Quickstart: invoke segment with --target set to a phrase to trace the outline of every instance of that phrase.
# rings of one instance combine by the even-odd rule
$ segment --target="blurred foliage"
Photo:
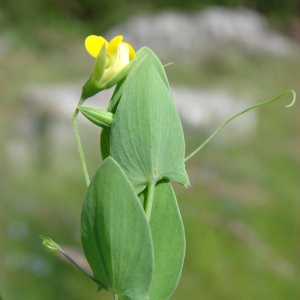
[[[50,23],[75,21],[97,29],[100,34],[109,27],[123,21],[133,13],[140,11],[155,11],[165,9],[178,9],[186,11],[193,11],[205,8],[212,5],[218,5],[230,7],[238,7],[242,6],[252,8],[276,19],[287,19],[293,17],[298,16],[300,11],[300,3],[296,0],[204,0],[200,1],[190,0],[147,0],[143,1],[133,0],[114,0],[108,1],[100,0],[96,1],[92,0],[34,0],[26,1],[12,0],[8,1],[4,0],[0,0],[0,11],[2,16],[1,21],[11,25],[16,24],[32,24],[35,22]]]

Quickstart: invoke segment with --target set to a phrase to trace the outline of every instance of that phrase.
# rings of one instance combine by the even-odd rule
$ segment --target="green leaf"
[[[155,58],[153,61],[161,77],[169,91],[171,91],[170,88],[166,73],[165,72],[165,66],[162,66],[162,65],[159,59],[158,59],[154,54]],[[143,48],[140,50],[143,54],[144,50],[146,53],[150,50],[147,48]]]
[[[103,128],[101,132],[100,139],[100,143],[101,155],[103,160],[110,156],[110,129],[106,128]]]
[[[107,111],[110,112],[115,113],[118,105],[122,96],[123,91],[126,85],[126,82],[127,78],[130,78],[130,75],[135,68],[135,66],[139,64],[148,54],[147,48],[143,48],[137,52],[137,58],[133,61],[133,65],[129,71],[128,75],[118,82],[108,106]],[[104,159],[109,156],[110,156],[110,129],[106,129],[104,128],[101,132],[100,141],[101,139],[100,146],[102,158],[103,159]],[[170,89],[166,75],[163,68],[162,70],[161,67],[159,70],[164,81],[168,88],[169,89]],[[160,63],[158,60],[154,63],[160,65]]]
[[[117,84],[111,99],[108,106],[107,111],[114,113],[115,113],[118,104],[122,95],[124,87],[125,87],[125,82],[127,77],[125,77]]]
[[[128,75],[121,99],[115,114],[114,122],[111,128],[110,142],[111,144],[110,154],[120,165],[127,175],[134,187],[137,193],[140,193],[145,187],[148,182],[156,182],[163,178],[175,181],[184,185],[188,185],[189,181],[185,169],[184,161],[185,145],[181,123],[171,94],[166,83],[166,78],[161,76],[164,72],[163,67],[152,51],[144,47],[138,54],[135,64]]]
[[[125,81],[127,77],[125,77],[118,83],[115,89],[111,99],[108,106],[107,111],[110,112],[115,113],[117,106],[119,102],[125,85]],[[109,156],[110,156],[110,128],[103,128],[100,135],[100,143],[101,155],[103,160]]]
[[[152,279],[153,271],[153,248],[150,230],[143,208],[131,184],[125,174],[116,161],[109,157],[102,163],[90,185],[83,206],[81,220],[81,229],[83,250],[93,271],[94,277],[102,283],[106,289],[118,296],[120,300],[146,300],[148,295]]]
[[[179,281],[183,265],[185,253],[185,238],[184,229],[175,194],[170,183],[166,181],[161,181],[155,186],[154,193],[154,201],[150,221],[150,227],[152,236],[154,251],[154,273],[153,280],[150,291],[150,300],[166,300],[170,298],[174,291]],[[140,198],[143,203],[146,193],[141,193]]]
[[[134,70],[134,65],[138,63],[147,53],[143,53],[142,49],[137,53],[138,57],[138,58],[133,61],[134,63],[128,75],[118,82],[108,106],[107,111],[110,112],[115,113],[120,100],[125,86],[126,86],[126,79],[130,77],[130,73],[133,68]],[[100,146],[102,159],[104,159],[110,155],[110,129],[104,129],[101,131],[100,142]]]

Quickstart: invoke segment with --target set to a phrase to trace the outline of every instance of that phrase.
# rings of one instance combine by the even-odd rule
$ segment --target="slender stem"
[[[79,265],[67,254],[61,249],[58,250],[71,262],[79,269],[84,273],[92,280],[98,285],[102,287],[102,284],[90,274]]]
[[[230,118],[226,121],[220,126],[216,129],[214,133],[203,143],[193,152],[188,156],[185,158],[184,162],[188,161],[191,157],[192,157],[204,147],[220,130],[227,124],[232,120],[241,115],[253,109],[273,102],[279,99],[289,93],[292,93],[293,97],[292,102],[288,105],[286,105],[286,107],[290,107],[291,106],[295,103],[296,97],[295,91],[293,90],[288,90],[286,91],[273,99],[263,102],[259,103],[248,108],[244,110]]]
[[[58,251],[61,253],[72,263],[79,269],[84,273],[98,285],[102,288],[104,288],[104,286],[101,282],[96,279],[84,269],[73,260],[60,246],[51,239],[48,237],[43,235],[39,235],[40,239],[44,242],[41,243],[53,253],[57,251]]]
[[[148,220],[149,223],[152,209],[154,193],[155,182],[149,182],[148,185],[147,192],[147,196],[145,204],[145,210],[146,216]]]
[[[79,133],[78,129],[77,118],[79,111],[78,107],[77,107],[72,117],[72,122],[76,140],[77,145],[81,161],[84,174],[87,186],[89,186],[90,182],[90,180],[86,164],[82,146],[80,139]],[[78,105],[82,105],[84,100],[81,98],[78,104]]]
[[[118,300],[118,295],[116,293],[114,296],[114,300]]]

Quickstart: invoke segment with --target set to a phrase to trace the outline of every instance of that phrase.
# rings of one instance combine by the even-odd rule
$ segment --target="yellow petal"
[[[118,51],[118,47],[121,42],[122,42],[123,38],[123,36],[117,36],[115,37],[110,41],[108,46],[107,49],[107,53],[112,57],[116,56]]]
[[[136,57],[136,53],[132,46],[128,43],[124,42],[121,43],[124,44],[129,48],[129,60],[131,60],[135,58]]]
[[[90,55],[96,58],[97,58],[98,55],[104,43],[106,43],[106,46],[108,46],[108,43],[103,37],[94,35],[91,35],[87,37],[85,41],[85,45],[86,49]]]

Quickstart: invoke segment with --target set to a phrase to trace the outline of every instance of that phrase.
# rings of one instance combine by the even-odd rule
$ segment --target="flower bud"
[[[103,128],[110,128],[112,124],[114,116],[114,114],[107,111],[90,107],[79,105],[78,108],[81,113],[88,119],[96,125],[99,126]]]
[[[103,37],[92,35],[85,39],[85,46],[89,54],[96,58],[93,74],[83,87],[82,96],[84,100],[94,95],[102,90],[110,88],[126,76],[132,65],[132,61],[137,56],[131,45],[122,41],[124,37],[120,36],[116,36],[108,43]]]
[[[43,240],[42,244],[52,252],[54,253],[55,252],[59,250],[60,250],[60,248],[53,240],[48,237],[42,235],[38,236]]]

